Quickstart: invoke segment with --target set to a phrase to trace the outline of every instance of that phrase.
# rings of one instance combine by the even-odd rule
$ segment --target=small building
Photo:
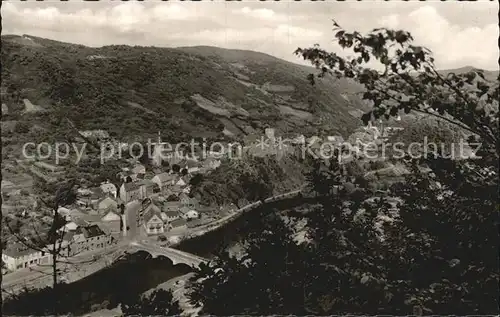
[[[186,186],[187,184],[185,180],[181,177],[180,177],[175,181],[174,186],[178,186],[182,188]]]
[[[92,207],[101,199],[108,196],[108,194],[104,193],[100,187],[95,187],[93,188],[81,188],[77,190],[77,204],[83,207]]]
[[[88,138],[93,138],[95,139],[105,141],[103,140],[108,140],[110,137],[108,132],[104,130],[86,130],[84,131],[79,131],[79,132],[83,137]]]
[[[158,185],[150,180],[146,179],[142,179],[144,180],[140,180],[136,183],[141,187],[142,194],[143,196],[142,198],[144,199],[154,194],[159,192],[159,189]]]
[[[185,215],[191,210],[187,207],[184,206],[180,208],[179,212],[182,216],[182,218],[185,218]]]
[[[218,168],[221,164],[221,160],[212,157],[208,157],[207,159],[203,161],[203,166],[205,169],[212,170]]]
[[[167,192],[170,195],[177,195],[177,196],[183,192],[183,188],[179,185],[176,184],[176,185],[171,186]]]
[[[78,224],[73,221],[69,221],[62,227],[57,230],[60,232],[69,232],[74,231],[78,228]]]
[[[7,115],[9,113],[9,109],[7,105],[4,103],[2,103],[2,107],[1,111],[2,115]]]
[[[150,180],[159,186],[160,190],[161,190],[169,186],[174,185],[175,176],[171,174],[164,172],[166,173],[157,174]]]
[[[164,223],[161,217],[161,210],[156,205],[152,204],[144,211],[143,222],[144,228],[147,234],[150,235],[160,234],[164,233]]]
[[[135,182],[131,182],[129,183],[123,183],[120,188],[120,199],[125,202],[127,203],[134,200],[141,200],[145,198],[145,194],[144,196],[142,191],[141,184]]]
[[[117,210],[118,208],[118,203],[115,199],[110,196],[106,196],[108,197],[101,198],[94,206],[94,208],[100,212],[102,212],[110,210]]]
[[[116,186],[108,181],[101,183],[100,187],[103,192],[107,194],[109,194],[115,198],[117,197],[117,190]]]
[[[189,174],[199,172],[202,165],[199,161],[192,159],[186,159],[186,160],[180,163],[179,166],[180,164],[181,169],[186,169]]]
[[[175,220],[180,218],[179,212],[177,211],[170,211],[166,212],[162,212],[161,215],[162,220],[166,223],[169,223]]]
[[[200,214],[196,211],[194,210],[190,210],[183,214],[183,216],[185,219],[198,219],[200,218]]]
[[[105,234],[105,233],[97,224],[93,224],[85,227],[78,227],[73,238],[73,246],[77,242],[75,251],[78,253],[82,252],[95,250],[103,248],[111,244],[111,237]]]
[[[131,170],[132,173],[138,176],[138,178],[140,178],[139,175],[145,175],[146,173],[146,169],[144,165],[140,164],[136,164]]]
[[[185,219],[180,218],[170,222],[167,226],[169,231],[182,231],[187,229],[187,223]]]
[[[165,212],[174,212],[178,213],[179,212],[182,205],[180,202],[181,201],[165,201],[162,207],[162,211]]]
[[[47,252],[31,249],[19,242],[15,244],[8,247],[3,251],[2,256],[2,260],[8,270],[13,271],[24,268],[32,267],[41,264],[46,264],[50,262],[50,254]]]
[[[180,193],[182,194],[179,194],[180,201],[182,205],[182,206],[187,207],[191,209],[195,209],[198,208],[198,202],[196,198],[190,197],[189,196],[189,195],[185,193]]]
[[[115,211],[109,210],[101,219],[101,220],[111,231],[111,233],[119,233],[121,230],[121,215],[120,215]]]

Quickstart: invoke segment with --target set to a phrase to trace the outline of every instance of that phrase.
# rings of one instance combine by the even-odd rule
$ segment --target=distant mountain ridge
[[[362,124],[359,117],[370,108],[361,98],[362,87],[351,80],[325,77],[314,86],[310,85],[306,76],[317,69],[282,60],[268,54],[251,51],[202,46],[168,48],[116,45],[90,47],[27,35],[2,35],[2,101],[10,111],[5,120],[25,122],[28,126],[37,126],[37,137],[47,131],[47,135],[60,135],[64,121],[54,119],[69,118],[79,130],[105,129],[117,138],[140,139],[156,136],[159,130],[166,138],[179,141],[192,137],[240,139],[253,134],[262,134],[266,127],[274,127],[278,133],[315,135],[323,134],[348,136]],[[473,68],[469,66],[444,72],[464,72]],[[485,75],[496,80],[497,72],[485,71]],[[46,111],[31,111],[33,107]]]
[[[36,123],[48,130],[55,129],[45,112],[24,114],[26,101],[49,111],[51,116],[68,117],[80,130],[105,129],[117,137],[133,135],[150,136],[161,130],[162,135],[180,139],[190,136],[220,138],[240,138],[252,134],[261,134],[266,127],[275,127],[278,133],[289,134],[314,134],[323,133],[347,135],[361,125],[360,114],[369,108],[360,98],[358,85],[343,79],[326,78],[312,88],[306,76],[316,69],[291,63],[263,53],[203,46],[174,48],[143,47],[120,45],[112,45],[95,48],[31,36],[2,35],[2,87],[7,91],[3,102],[9,106],[11,119]]]

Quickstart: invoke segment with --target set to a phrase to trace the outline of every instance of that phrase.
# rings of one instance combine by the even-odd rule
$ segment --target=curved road
[[[147,251],[153,255],[161,255],[167,257],[173,261],[174,265],[180,263],[184,263],[190,266],[197,266],[203,262],[207,262],[208,260],[195,255],[168,247],[163,247],[152,244],[134,241],[120,241],[122,242],[108,248],[87,254],[81,254],[70,259],[73,261],[78,260],[82,263],[79,265],[64,265],[65,273],[61,275],[60,280],[68,282],[74,282],[98,271],[110,265],[118,258],[125,253],[126,249],[131,247],[134,249]],[[8,293],[15,293],[25,287],[43,288],[52,284],[51,272],[52,268],[50,267],[37,267],[30,269],[19,270],[3,276],[2,292]],[[255,201],[239,209],[233,213],[227,216],[210,223],[194,228],[196,231],[190,234],[189,238],[202,235],[208,232],[215,230],[220,227],[235,219],[242,214],[251,210],[244,210],[249,206],[255,204]],[[288,198],[290,194],[299,193],[301,189],[288,192],[284,194],[276,195],[267,199],[278,198],[278,200]],[[91,261],[96,255],[99,257],[96,261]],[[126,220],[134,220],[130,218]],[[136,226],[129,226],[132,228]]]

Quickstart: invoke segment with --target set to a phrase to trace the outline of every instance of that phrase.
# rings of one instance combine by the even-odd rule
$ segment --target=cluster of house
[[[177,231],[181,232],[194,223],[200,218],[200,214],[196,211],[198,204],[195,198],[189,196],[190,191],[189,180],[195,173],[200,173],[217,168],[221,163],[219,158],[209,157],[202,162],[184,158],[172,162],[180,167],[180,172],[159,172],[147,179],[145,166],[136,162],[133,168],[123,168],[117,177],[123,182],[119,188],[108,181],[93,188],[78,188],[77,193],[77,199],[74,207],[69,208],[63,207],[59,208],[58,213],[66,218],[66,223],[60,230],[65,233],[61,243],[60,255],[69,257],[82,252],[93,251],[107,246],[117,241],[121,234],[125,235],[130,224],[127,224],[127,215],[136,214],[136,226],[144,229],[145,233],[149,235],[161,234],[167,231]],[[50,263],[51,257],[49,250],[50,246],[34,249],[26,247],[24,243],[16,243],[8,247],[2,255],[2,259],[7,269],[11,271],[37,265]],[[107,134],[102,131],[81,132],[84,137],[109,138]],[[45,163],[39,163],[37,167],[58,172]],[[152,164],[160,168],[162,162],[155,157]]]
[[[187,161],[184,168],[188,171],[185,175],[180,175],[176,173],[165,172],[154,175],[151,179],[145,179],[144,170],[137,170],[127,174],[128,182],[124,182],[120,188],[119,193],[119,197],[125,204],[124,209],[126,214],[136,214],[137,226],[143,227],[146,234],[151,235],[164,233],[166,231],[178,231],[186,228],[189,221],[200,218],[200,214],[196,211],[198,204],[197,200],[189,196],[190,190],[189,179],[193,173],[198,172],[199,168],[196,164],[191,164]]]
[[[67,224],[64,229],[58,229],[64,234],[62,239],[57,242],[55,247],[57,251],[58,257],[70,257],[83,252],[106,248],[117,240],[113,236],[103,230],[99,225],[82,221],[77,225],[73,225]],[[13,271],[38,265],[46,265],[51,263],[54,245],[52,244],[36,248],[31,247],[31,243],[21,241],[8,246],[4,251],[2,255],[2,260],[7,270]]]
[[[57,247],[60,248],[59,255],[65,257],[69,257],[82,252],[93,251],[104,248],[117,241],[118,235],[121,232],[122,220],[119,210],[120,199],[116,197],[116,186],[108,182],[104,182],[98,187],[87,189],[79,189],[77,193],[77,206],[73,208],[60,207],[57,212],[66,219],[66,223],[63,227],[59,228],[59,232],[64,236]],[[2,256],[2,259],[7,269],[11,271],[32,266],[50,263],[52,256],[49,250],[53,249],[53,244],[35,249],[29,248],[26,243],[18,242],[7,247]]]

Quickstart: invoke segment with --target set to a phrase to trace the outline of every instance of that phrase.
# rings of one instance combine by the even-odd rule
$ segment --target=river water
[[[193,271],[191,267],[183,264],[175,265],[168,259],[161,256],[154,259],[146,252],[141,251],[128,255],[108,268],[100,271],[81,280],[64,286],[64,299],[61,305],[66,306],[64,310],[75,315],[106,308],[111,309],[117,307],[122,298],[129,296],[136,296],[173,278],[184,275]],[[281,202],[268,204],[264,207],[259,207],[240,216],[226,226],[210,232],[202,236],[181,242],[175,248],[207,258],[212,258],[220,249],[227,249],[233,246],[251,230],[268,211],[285,209],[304,200],[297,198]],[[29,315],[40,315],[43,309],[34,312],[35,306],[47,306],[47,296],[36,295],[16,304],[7,302],[4,306],[4,314]]]

